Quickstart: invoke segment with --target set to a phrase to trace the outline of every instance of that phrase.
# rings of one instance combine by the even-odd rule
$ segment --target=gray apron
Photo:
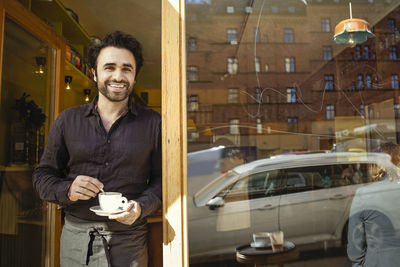
[[[62,232],[61,240],[60,263],[61,267],[79,267],[83,266],[104,267],[147,267],[148,258],[147,251],[147,229],[146,220],[137,221],[133,225],[127,226],[116,221],[106,222],[90,222],[66,215],[65,222]]]

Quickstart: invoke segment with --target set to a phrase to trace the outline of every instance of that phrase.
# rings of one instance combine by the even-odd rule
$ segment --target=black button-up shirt
[[[87,200],[70,201],[68,197],[68,190],[74,179],[79,175],[85,175],[97,178],[104,184],[104,190],[111,192],[120,192],[130,200],[135,200],[140,203],[142,211],[141,219],[161,208],[161,183],[162,177],[161,164],[161,122],[160,115],[154,111],[139,106],[129,101],[128,112],[115,121],[107,134],[100,117],[95,107],[98,97],[91,102],[92,103],[68,109],[59,114],[52,126],[48,135],[47,144],[39,165],[33,175],[34,185],[42,199],[62,205],[68,214],[82,219],[107,222],[108,218],[95,215],[89,208],[98,204],[98,198]]]

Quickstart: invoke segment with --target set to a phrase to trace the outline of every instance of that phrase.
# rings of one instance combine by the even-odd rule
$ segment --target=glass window
[[[293,43],[294,41],[294,36],[293,29],[285,29],[284,32],[284,42],[287,43]]]
[[[333,105],[326,105],[326,119],[329,120],[334,119],[335,117],[335,106]]]
[[[357,77],[358,85],[358,89],[360,90],[364,89],[364,83],[363,74],[358,74]]]
[[[196,51],[197,49],[197,39],[194,37],[189,37],[188,40],[188,50],[191,51]]]
[[[18,24],[6,16],[4,23],[2,70],[0,100],[0,266],[45,266],[50,236],[47,235],[50,231],[48,223],[50,205],[39,198],[33,186],[32,175],[44,151],[45,140],[54,111],[52,109],[56,79],[55,66],[56,50],[30,33],[26,31]]]
[[[239,125],[239,120],[237,119],[231,119],[229,123],[230,127],[230,134],[234,135],[238,135],[240,134]]]
[[[188,111],[198,111],[199,109],[199,102],[198,95],[190,95],[188,99],[189,100],[188,103]]]
[[[332,47],[330,46],[323,46],[323,60],[328,61],[332,59]]]
[[[399,89],[399,79],[397,74],[395,75],[391,75],[391,88],[394,89]]]
[[[293,57],[286,57],[285,60],[285,68],[286,72],[295,72],[295,58]]]
[[[239,96],[238,89],[236,88],[230,88],[232,89],[228,89],[228,103],[239,103]]]
[[[238,70],[238,59],[236,58],[227,58],[227,72],[230,74],[236,74]]]
[[[396,24],[400,13],[400,1],[359,1],[353,4],[353,17],[367,19],[375,35],[354,47],[333,42],[334,27],[341,21],[349,17],[348,1],[321,0],[305,1],[286,0],[276,1],[251,0],[252,14],[246,12],[249,0],[212,1],[205,5],[186,5],[187,18],[194,14],[204,20],[186,21],[186,36],[196,36],[200,51],[188,54],[186,66],[198,66],[201,82],[187,82],[187,95],[198,95],[201,102],[196,112],[188,112],[188,117],[197,123],[188,132],[188,137],[195,127],[198,134],[188,144],[188,173],[194,162],[198,169],[207,171],[208,175],[188,175],[188,217],[189,263],[194,266],[237,266],[235,248],[252,242],[254,233],[282,230],[286,240],[294,243],[301,253],[307,254],[307,261],[302,257],[292,261],[291,265],[340,265],[354,265],[343,244],[347,244],[349,214],[357,192],[374,187],[378,162],[390,162],[389,158],[379,152],[387,142],[400,144],[399,119],[398,79],[395,75],[400,75],[400,63],[397,58],[397,50],[400,40]],[[237,30],[234,40],[241,45],[232,45],[224,40],[228,28]],[[388,19],[396,19],[393,33],[388,31]],[[226,14],[226,5],[236,7],[235,14]],[[274,171],[275,181],[269,184],[267,174]],[[228,156],[224,151],[229,147],[239,151]],[[260,42],[255,41],[255,35],[260,35]],[[379,237],[373,232],[371,241]],[[400,230],[400,215],[396,222]]]
[[[296,89],[297,88],[287,88],[287,103],[295,103],[297,102]]]
[[[288,132],[298,132],[298,119],[295,117],[292,117],[288,118]]]
[[[321,28],[322,32],[330,32],[330,19],[328,18],[322,18],[321,21]]]
[[[260,37],[259,28],[257,27],[255,28],[254,29],[254,41],[255,43],[259,43],[260,41]]]
[[[227,42],[231,44],[237,44],[237,30],[235,29],[227,29]]]
[[[334,90],[334,75],[324,75],[324,80],[325,84],[324,89],[328,91],[330,90],[330,91]]]
[[[233,6],[227,6],[226,8],[226,12],[230,14],[232,14],[236,11],[235,10]]]
[[[389,49],[389,59],[392,60],[397,60],[397,47],[395,46],[391,46]]]
[[[389,18],[387,21],[387,30],[390,32],[394,32],[396,27],[396,24],[395,19]]]
[[[188,66],[187,75],[187,77],[188,81],[198,81],[198,67],[196,66]]]
[[[261,66],[260,68],[261,62],[260,64],[260,59],[259,57],[255,57],[254,59],[255,67],[255,72],[260,72],[261,70]]]

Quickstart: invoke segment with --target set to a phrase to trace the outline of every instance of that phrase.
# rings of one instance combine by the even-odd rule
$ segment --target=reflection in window
[[[237,103],[239,102],[239,98],[238,89],[236,88],[230,88],[232,89],[228,89],[228,103]]]
[[[263,132],[261,120],[260,118],[257,118],[257,128],[256,126],[257,130],[257,134],[262,134]]]
[[[360,90],[364,89],[364,87],[363,74],[358,74],[357,77],[358,85],[358,89]]]
[[[293,43],[294,41],[294,36],[293,29],[285,29],[284,32],[284,42],[287,43]]]
[[[227,42],[231,44],[237,44],[237,30],[235,29],[227,29]]]
[[[265,72],[268,72],[269,70],[269,65],[267,64],[265,64]]]
[[[188,111],[198,111],[199,107],[199,104],[198,95],[191,95],[189,96]]]
[[[293,57],[286,57],[285,60],[285,68],[286,72],[295,72],[295,58]]]
[[[324,75],[324,80],[325,84],[324,89],[328,91],[330,91],[334,90],[334,75],[330,75],[332,74],[328,75]]]
[[[227,58],[227,72],[230,74],[236,74],[238,70],[238,59],[236,58]]]
[[[298,119],[295,117],[289,117],[288,120],[288,131],[291,132],[298,132]]]
[[[238,135],[240,134],[239,125],[239,119],[234,119],[230,120],[230,134],[234,135]]]
[[[247,6],[245,7],[245,11],[247,14],[251,14],[252,12],[252,7],[251,6]]]
[[[259,57],[255,57],[254,59],[255,67],[255,72],[260,72],[261,70],[260,63],[260,59]]]
[[[279,7],[273,6],[271,8],[272,13],[278,13],[279,9],[277,8]]]
[[[287,88],[287,103],[295,103],[297,102],[296,89],[297,88]]]
[[[366,87],[367,89],[371,89],[372,87],[372,78],[371,74],[366,74]]]
[[[329,120],[330,120],[335,118],[335,109],[334,105],[326,105],[326,119]]]
[[[360,114],[363,118],[365,115],[365,107],[362,103],[360,106]]]
[[[364,58],[365,60],[369,60],[370,58],[370,51],[369,46],[365,45],[364,48]]]
[[[288,12],[292,14],[295,13],[295,7],[291,6],[289,7],[288,8]]]
[[[226,12],[230,14],[233,14],[234,12],[234,7],[232,6],[227,6],[226,8]]]
[[[255,88],[255,99],[256,103],[262,103],[262,92],[261,88]]]
[[[389,49],[389,59],[392,60],[397,60],[397,47],[395,46],[391,46]]]
[[[188,50],[191,51],[196,51],[197,49],[197,39],[194,37],[189,37],[188,40]]]
[[[187,76],[188,81],[198,81],[198,67],[196,66],[188,66]]]
[[[394,32],[396,27],[395,26],[395,19],[389,18],[387,21],[387,30],[390,32]]]
[[[394,113],[396,118],[399,118],[400,116],[400,104],[394,104]]]
[[[330,46],[323,46],[323,60],[328,61],[332,59],[332,47]]]
[[[256,28],[254,28],[254,41],[255,43],[259,43],[260,42],[260,38],[259,29],[258,27]]]
[[[268,35],[264,35],[263,39],[264,43],[268,43]]]
[[[361,47],[362,46],[358,45],[356,47],[356,60],[361,60],[362,55],[361,54]]]
[[[328,18],[322,18],[321,21],[321,26],[322,32],[330,32],[330,19]]]
[[[391,88],[394,89],[399,89],[399,80],[398,75],[391,75]]]

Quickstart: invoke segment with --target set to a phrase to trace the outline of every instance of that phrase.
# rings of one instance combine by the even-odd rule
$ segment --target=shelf
[[[31,7],[32,12],[41,18],[48,21],[52,24],[54,30],[59,34],[67,39],[72,45],[77,46],[76,48],[82,51],[78,51],[83,55],[84,54],[83,47],[90,43],[90,38],[85,29],[70,16],[63,5],[59,0],[48,1],[38,0],[32,0]]]
[[[25,171],[31,171],[36,167],[31,165],[27,165],[23,164],[25,165],[20,165],[4,166],[0,166],[0,171],[10,172]]]
[[[72,90],[77,89],[79,89],[82,94],[81,89],[88,88],[93,90],[97,90],[94,85],[93,81],[82,72],[69,62],[65,60],[65,75],[73,76],[72,80],[71,87]]]

